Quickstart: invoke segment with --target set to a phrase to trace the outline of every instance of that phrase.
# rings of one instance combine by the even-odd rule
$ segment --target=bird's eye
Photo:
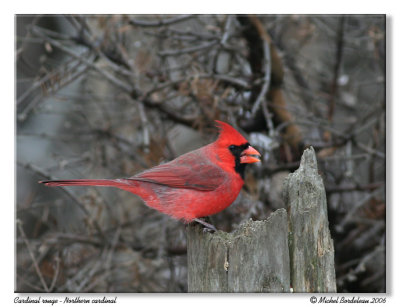
[[[234,150],[236,147],[237,146],[231,145],[229,147],[230,150]]]

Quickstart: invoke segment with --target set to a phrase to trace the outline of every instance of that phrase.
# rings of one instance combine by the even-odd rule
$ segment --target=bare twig
[[[326,193],[330,194],[331,193],[339,193],[346,192],[359,191],[363,191],[374,190],[384,186],[385,182],[373,182],[375,183],[371,183],[362,185],[354,185],[342,186],[330,187],[326,187]]]
[[[381,152],[380,151],[367,146],[359,142],[354,140],[355,146],[363,150],[368,153],[378,157],[382,159],[386,159],[386,157],[385,153]]]
[[[201,45],[191,47],[180,49],[172,50],[168,50],[160,51],[158,54],[161,56],[174,56],[183,54],[187,53],[191,53],[208,49],[218,44],[219,43],[216,39],[215,41],[207,42]]]
[[[223,34],[220,42],[222,46],[225,46],[229,38],[231,33],[231,29],[233,24],[233,22],[235,18],[233,15],[228,15],[227,18],[224,28],[224,32]]]
[[[58,278],[60,267],[60,258],[58,254],[55,259],[56,263],[56,268],[51,285],[49,289],[49,292],[52,292],[56,284]]]
[[[91,281],[96,274],[103,270],[102,262],[103,263],[104,262],[107,249],[103,249],[101,256],[95,261],[95,262],[84,276],[82,279],[77,279],[80,281],[76,288],[75,292],[85,292],[84,289],[87,284]]]
[[[141,121],[142,125],[143,133],[143,141],[144,151],[147,152],[149,151],[150,141],[149,122],[142,102],[140,101],[138,101],[138,107]]]
[[[24,276],[20,276],[17,272],[17,277],[19,281],[33,289],[37,291],[38,292],[43,292],[43,288],[38,287],[37,285],[33,284],[27,280],[28,279]]]
[[[263,61],[264,72],[263,85],[259,94],[256,100],[253,105],[251,113],[254,115],[258,109],[262,101],[266,99],[266,95],[269,88],[271,71],[271,65],[270,48],[269,43],[265,40],[263,40],[263,50],[264,54]],[[268,122],[268,117],[267,120]]]
[[[218,40],[219,38],[220,37],[214,34],[210,33],[208,33],[196,32],[188,30],[183,30],[179,29],[169,28],[166,32],[167,37],[171,37],[171,35],[168,35],[169,33],[181,35],[179,36],[191,36],[198,39],[209,40]]]
[[[236,78],[231,76],[219,74],[194,74],[180,79],[155,86],[154,88],[144,93],[144,97],[147,98],[151,96],[153,93],[181,84],[179,83],[187,82],[194,79],[212,79],[219,80],[242,90],[249,90],[251,87],[249,83],[242,79]]]
[[[27,248],[32,261],[36,272],[39,278],[45,292],[49,292],[49,289],[44,279],[41,271],[38,264],[28,240],[23,229],[22,225],[22,221],[18,220],[17,221],[17,225],[22,238]]]
[[[336,46],[336,56],[334,68],[334,72],[332,81],[329,106],[327,117],[330,122],[334,119],[333,118],[335,107],[335,99],[337,92],[337,86],[339,74],[339,70],[341,65],[343,52],[344,42],[344,32],[345,18],[343,15],[339,20],[339,24],[337,33]]]
[[[120,80],[115,77],[111,74],[105,70],[97,66],[91,61],[87,60],[82,54],[77,54],[59,42],[44,35],[39,31],[35,28],[32,30],[35,34],[49,41],[53,45],[63,51],[67,54],[79,60],[83,64],[96,71],[106,78],[111,83],[128,93],[132,91],[133,89],[131,86]]]
[[[84,213],[93,224],[93,225],[97,231],[103,239],[103,240],[107,240],[101,228],[97,222],[97,221],[93,219],[83,204],[79,201],[77,197],[66,188],[62,186],[60,186],[61,190],[73,200]],[[55,179],[44,171],[33,165],[28,163],[25,164],[17,161],[17,164],[36,173],[41,176],[49,180],[53,180]]]
[[[31,97],[35,91],[41,88],[43,96],[53,94],[63,88],[67,85],[74,81],[86,72],[87,67],[82,67],[79,61],[73,60],[64,65],[52,72],[48,73],[43,77],[39,80],[34,82],[31,87],[18,97],[17,102],[17,107],[20,109],[24,101]],[[37,96],[30,101],[28,105],[24,106],[23,109],[19,110],[18,119],[21,120],[25,120],[27,116],[38,104],[42,98],[41,96]]]
[[[108,254],[106,258],[105,265],[105,272],[106,276],[109,276],[111,273],[111,265],[113,257],[114,252],[116,248],[117,244],[121,234],[121,227],[118,227],[111,242],[111,245]],[[90,291],[91,288],[87,288],[87,291]]]
[[[157,27],[170,25],[184,21],[189,19],[193,17],[195,15],[178,15],[178,16],[167,19],[156,21],[149,21],[139,20],[132,18],[129,21],[130,24],[135,26],[146,27]]]
[[[139,89],[136,89],[122,81],[118,79],[103,69],[99,67],[88,61],[80,55],[75,53],[58,42],[54,40],[47,38],[48,41],[56,47],[79,60],[84,64],[90,68],[95,70],[105,77],[109,81],[114,85],[119,88],[130,94],[133,99],[141,99],[143,96]],[[194,118],[186,118],[179,115],[178,116],[178,112],[169,109],[165,106],[161,104],[153,102],[148,98],[142,100],[146,105],[151,108],[156,108],[166,115],[174,121],[191,127],[194,122]],[[36,31],[36,34],[43,37],[41,33]]]
[[[351,210],[348,211],[346,215],[342,220],[339,225],[335,226],[338,232],[342,232],[345,226],[351,221],[353,216],[355,216],[356,211],[368,201],[373,198],[377,196],[380,193],[382,193],[381,189],[377,189],[372,193],[368,194],[354,205]]]
[[[16,56],[17,60],[20,60],[24,50],[27,48],[27,44],[31,38],[32,34],[31,31],[31,27],[28,27],[27,29],[27,33],[20,47],[16,52]],[[40,15],[36,15],[38,16],[35,16],[31,23],[31,25],[36,25],[40,20],[42,16]]]
[[[64,244],[68,243],[72,244],[76,243],[87,244],[92,245],[96,247],[100,247],[104,246],[104,241],[103,241],[98,238],[91,236],[87,236],[78,234],[66,233],[55,233],[53,237],[47,240],[46,243],[51,245],[55,244],[59,244],[61,241]]]

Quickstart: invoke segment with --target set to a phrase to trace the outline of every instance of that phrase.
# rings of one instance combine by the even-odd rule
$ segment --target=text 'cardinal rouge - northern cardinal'
[[[137,195],[150,207],[177,219],[183,219],[186,223],[196,221],[215,231],[214,226],[203,221],[198,218],[215,214],[227,208],[237,197],[244,183],[244,176],[245,166],[250,163],[259,162],[260,155],[239,132],[225,122],[216,121],[220,131],[218,139],[214,142],[198,149],[185,154],[167,163],[156,166],[129,178],[119,179],[87,179],[40,181],[47,186],[106,186],[119,188]]]

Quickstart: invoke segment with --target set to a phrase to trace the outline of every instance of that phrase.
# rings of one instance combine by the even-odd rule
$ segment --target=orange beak
[[[259,152],[252,147],[250,145],[247,149],[242,152],[240,159],[240,163],[251,163],[260,162],[260,159],[259,159],[261,156]]]

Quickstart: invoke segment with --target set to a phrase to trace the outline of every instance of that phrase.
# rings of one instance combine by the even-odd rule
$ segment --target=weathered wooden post
[[[291,282],[294,292],[336,292],[336,282],[334,264],[334,248],[328,225],[327,206],[325,190],[322,179],[318,173],[317,164],[315,153],[312,147],[304,151],[299,169],[288,176],[285,182],[284,195],[288,211],[289,240],[289,244],[291,271]]]
[[[247,221],[231,234],[220,231],[213,234],[203,232],[199,226],[190,226],[187,233],[188,249],[188,292],[289,292],[290,286],[288,245],[287,238],[287,215],[285,209],[278,209],[265,221]]]
[[[247,221],[231,234],[220,231],[213,233],[204,233],[200,226],[189,226],[187,231],[188,253],[188,292],[289,292],[291,284],[294,292],[336,292],[336,286],[334,264],[334,249],[328,226],[326,197],[323,182],[317,171],[317,163],[313,147],[304,151],[299,169],[288,177],[285,182],[284,195],[288,210],[288,215],[285,209],[278,209],[265,221]]]

